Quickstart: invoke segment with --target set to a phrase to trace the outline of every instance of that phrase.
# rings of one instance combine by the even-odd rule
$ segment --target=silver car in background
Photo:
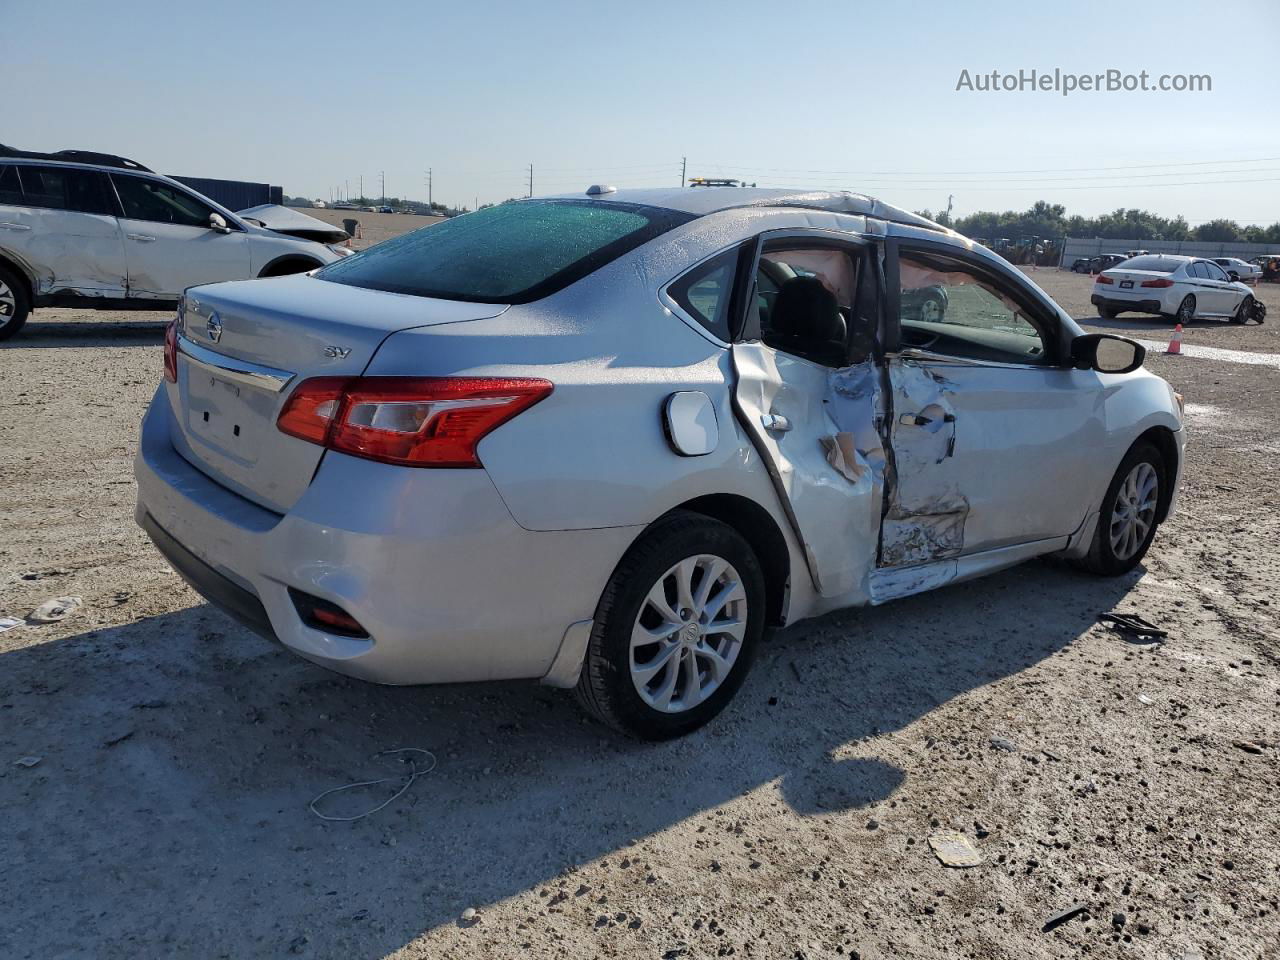
[[[1037,287],[998,256],[931,222],[858,194],[749,189],[630,191],[594,188],[585,195],[509,202],[396,238],[309,275],[190,289],[166,338],[165,376],[145,417],[137,460],[138,520],[172,564],[197,590],[231,614],[318,665],[380,683],[407,684],[525,678],[576,689],[585,707],[615,728],[650,740],[678,736],[713,718],[740,687],[765,628],[855,605],[880,604],[1047,554],[1061,554],[1104,576],[1133,569],[1173,507],[1182,461],[1181,398],[1142,366],[1143,348],[1118,336],[1085,333]],[[918,290],[944,290],[943,309],[925,315]]]
[[[234,213],[188,187],[121,156],[68,150],[49,154],[15,150],[0,144],[0,341],[16,335],[33,309],[47,306],[113,310],[171,308],[187,287],[210,282],[285,275],[314,269],[349,254],[343,232],[307,217],[308,225],[284,221],[279,231],[258,218]],[[267,206],[246,212],[276,219],[292,215],[283,208]]]

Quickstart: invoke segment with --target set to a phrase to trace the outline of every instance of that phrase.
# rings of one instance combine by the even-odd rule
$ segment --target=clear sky
[[[577,191],[600,180],[623,186],[676,185],[683,156],[690,176],[734,176],[769,186],[838,187],[867,191],[906,208],[944,209],[952,193],[957,216],[979,209],[1021,209],[1042,198],[1086,215],[1134,205],[1197,222],[1221,215],[1249,223],[1280,221],[1279,3],[1030,3],[700,2],[569,0],[450,2],[84,2],[0,0],[0,142],[31,149],[83,148],[121,153],[164,173],[265,181],[326,201],[335,186],[377,197],[383,170],[388,194],[426,200],[426,169],[433,168],[435,201],[468,206],[526,194],[529,163],[534,165],[534,193]],[[1088,73],[1210,74],[1212,92],[957,92],[960,75],[1031,70]]]

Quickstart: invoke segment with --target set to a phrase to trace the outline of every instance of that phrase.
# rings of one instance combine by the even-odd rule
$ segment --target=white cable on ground
[[[329,795],[358,788],[394,782],[399,779],[391,777],[353,783],[326,790],[311,801],[308,806],[312,813],[323,820],[334,822],[352,822],[368,816],[381,810],[404,794],[413,784],[417,778],[431,772],[437,764],[436,756],[426,749],[416,748],[397,748],[376,753],[373,759],[398,754],[412,753],[421,754],[430,764],[420,771],[413,757],[402,758],[400,762],[410,764],[411,771],[407,780],[399,790],[383,802],[369,810],[355,816],[345,817],[328,816],[316,809],[316,804]]]

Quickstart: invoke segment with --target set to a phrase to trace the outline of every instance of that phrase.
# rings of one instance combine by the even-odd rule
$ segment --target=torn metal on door
[[[881,534],[880,565],[886,567],[910,566],[959,556],[964,546],[964,529],[970,505],[950,464],[957,440],[955,411],[950,399],[949,382],[943,377],[908,359],[893,360],[889,374],[893,390],[892,423],[888,424],[892,453],[892,464],[885,515]]]

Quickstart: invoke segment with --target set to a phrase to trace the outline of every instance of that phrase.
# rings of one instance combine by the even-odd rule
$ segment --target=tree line
[[[1061,237],[1148,240],[1269,243],[1280,245],[1280,221],[1269,226],[1244,225],[1223,217],[1192,226],[1181,215],[1166,218],[1146,210],[1123,207],[1097,217],[1067,216],[1065,205],[1038,201],[1025,211],[982,211],[953,219],[944,210],[935,214],[927,210],[917,211],[920,215],[956,230],[967,237],[988,239],[1007,238],[1014,241],[1031,237],[1054,239]]]

